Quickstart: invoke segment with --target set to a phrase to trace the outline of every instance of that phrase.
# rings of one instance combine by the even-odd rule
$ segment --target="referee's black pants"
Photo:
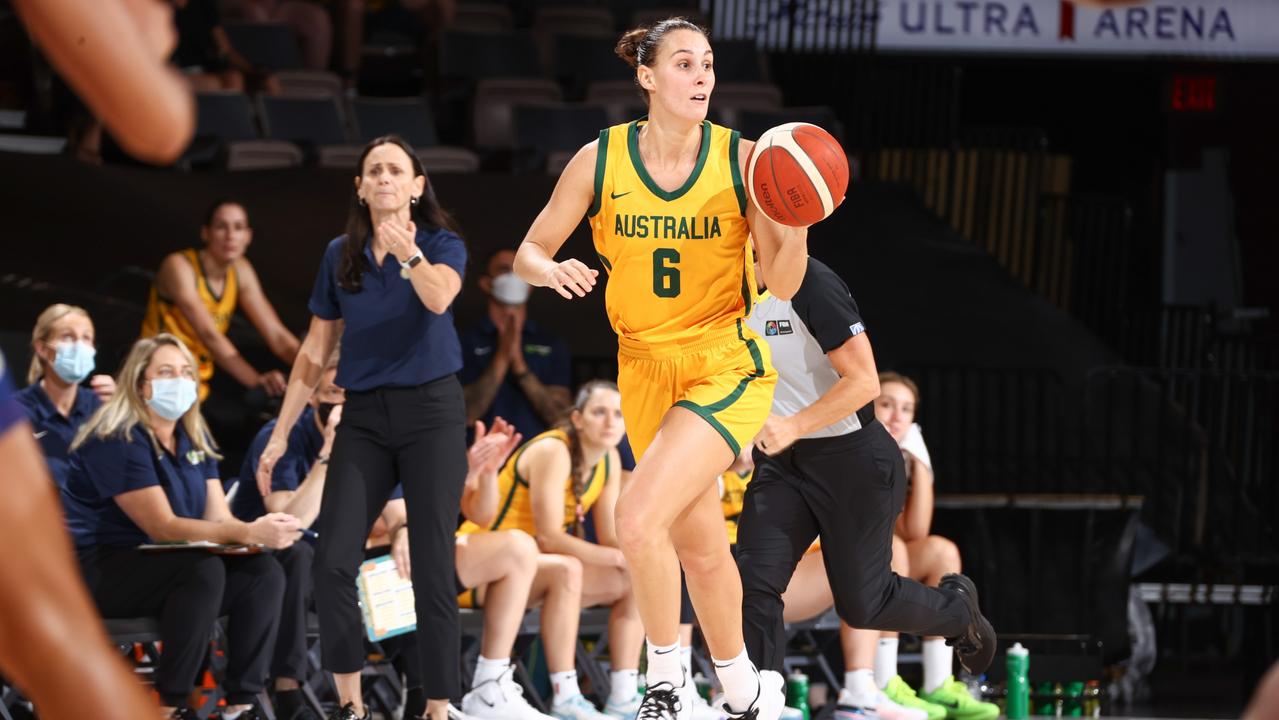
[[[743,584],[743,622],[747,650],[760,669],[783,670],[785,643],[782,596],[801,557],[816,537],[821,537],[824,560],[838,615],[852,627],[946,637],[961,635],[971,621],[967,607],[960,595],[925,586],[891,571],[893,525],[904,503],[907,482],[900,448],[880,423],[873,421],[859,431],[832,438],[802,439],[772,458],[755,450],[756,469],[745,494],[738,534],[738,565]]]
[[[220,616],[228,616],[226,651],[228,663],[224,685],[229,704],[248,704],[264,689],[274,649],[286,577],[277,559],[268,553],[244,556],[218,556],[199,551],[144,552],[133,548],[115,548],[100,546],[79,550],[79,560],[90,593],[104,618],[156,617],[164,643],[154,682],[165,706],[185,706],[208,653],[214,624]]]
[[[356,576],[367,536],[397,483],[402,483],[408,512],[408,526],[419,639],[427,698],[456,698],[460,692],[459,667],[460,635],[454,578],[454,536],[467,467],[465,436],[465,409],[461,385],[452,374],[416,387],[379,389],[348,393],[333,448],[316,529],[319,535],[313,572],[324,668],[336,673],[360,672],[365,660],[363,620],[357,604]]]

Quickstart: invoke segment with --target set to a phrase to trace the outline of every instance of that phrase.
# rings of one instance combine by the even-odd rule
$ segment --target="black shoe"
[[[679,689],[669,682],[659,682],[647,688],[636,716],[636,720],[680,720],[682,705],[679,695]]]
[[[328,720],[371,720],[371,715],[367,707],[366,712],[362,717],[355,712],[352,703],[348,703],[341,708],[333,713]]]
[[[977,590],[974,583],[966,575],[955,573],[943,575],[938,588],[957,593],[963,598],[970,612],[970,624],[962,635],[945,639],[946,643],[955,647],[961,664],[971,674],[978,676],[985,672],[993,660],[997,644],[997,636],[991,624],[982,614],[979,607]]]

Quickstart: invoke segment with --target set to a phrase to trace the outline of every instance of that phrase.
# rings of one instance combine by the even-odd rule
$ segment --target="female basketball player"
[[[541,552],[529,605],[544,601],[552,583],[564,583],[564,565],[572,566],[580,588],[573,607],[610,606],[609,641],[612,689],[606,709],[609,717],[632,718],[639,707],[636,684],[642,632],[630,582],[614,531],[614,510],[621,483],[621,465],[617,447],[625,431],[617,387],[610,381],[595,380],[581,386],[566,422],[529,440],[506,461],[494,483],[464,491],[462,508],[468,520],[458,531],[459,538],[481,541],[493,531],[520,530],[536,538]],[[543,610],[543,637],[554,694],[551,713],[561,720],[605,720],[579,692],[574,663],[578,610],[568,616]],[[501,684],[485,688],[477,676],[472,693],[463,701],[463,712],[474,717],[522,717],[516,709],[502,707]],[[584,539],[585,515],[592,512],[599,543]],[[483,600],[480,594],[467,593],[466,600]]]
[[[552,288],[565,298],[582,297],[594,287],[598,273],[575,259],[555,262],[556,253],[585,213],[600,261],[612,277],[605,297],[608,316],[619,337],[619,383],[628,433],[639,462],[617,505],[617,533],[631,573],[648,642],[648,688],[639,712],[640,719],[688,718],[689,708],[677,698],[685,682],[678,649],[680,563],[733,717],[776,719],[783,704],[781,675],[768,672],[763,682],[744,649],[741,620],[741,584],[726,543],[716,479],[754,437],[766,418],[776,377],[768,361],[768,349],[741,323],[752,303],[755,284],[748,236],[754,234],[769,287],[787,298],[802,281],[807,255],[807,230],[779,226],[747,203],[742,180],[753,143],[704,120],[715,83],[712,49],[703,29],[681,17],[625,33],[616,52],[636,69],[636,81],[648,103],[648,118],[606,129],[572,159],[517,252],[516,272],[532,285]]]
[[[204,246],[171,253],[162,262],[151,289],[141,332],[142,337],[151,337],[161,332],[173,333],[186,344],[197,358],[199,366],[199,396],[202,402],[207,398],[215,363],[247,388],[259,387],[272,396],[283,395],[286,384],[284,376],[278,369],[259,373],[242,356],[226,335],[235,309],[242,309],[280,360],[293,364],[300,342],[282,323],[262,288],[255,271],[245,254],[254,236],[246,210],[239,202],[218,199],[208,208],[200,232]]]

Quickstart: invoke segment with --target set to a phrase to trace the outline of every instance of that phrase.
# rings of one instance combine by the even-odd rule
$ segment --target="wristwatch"
[[[400,263],[405,270],[411,269],[424,260],[424,256],[419,248],[413,256],[406,261]]]

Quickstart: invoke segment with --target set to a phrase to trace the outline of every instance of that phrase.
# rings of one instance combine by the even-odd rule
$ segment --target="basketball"
[[[843,201],[849,180],[849,168],[846,154],[836,139],[824,129],[810,123],[794,122],[774,127],[763,134],[753,148],[747,164],[747,186],[751,200],[757,208],[776,222],[790,226],[807,226],[828,217]]]

